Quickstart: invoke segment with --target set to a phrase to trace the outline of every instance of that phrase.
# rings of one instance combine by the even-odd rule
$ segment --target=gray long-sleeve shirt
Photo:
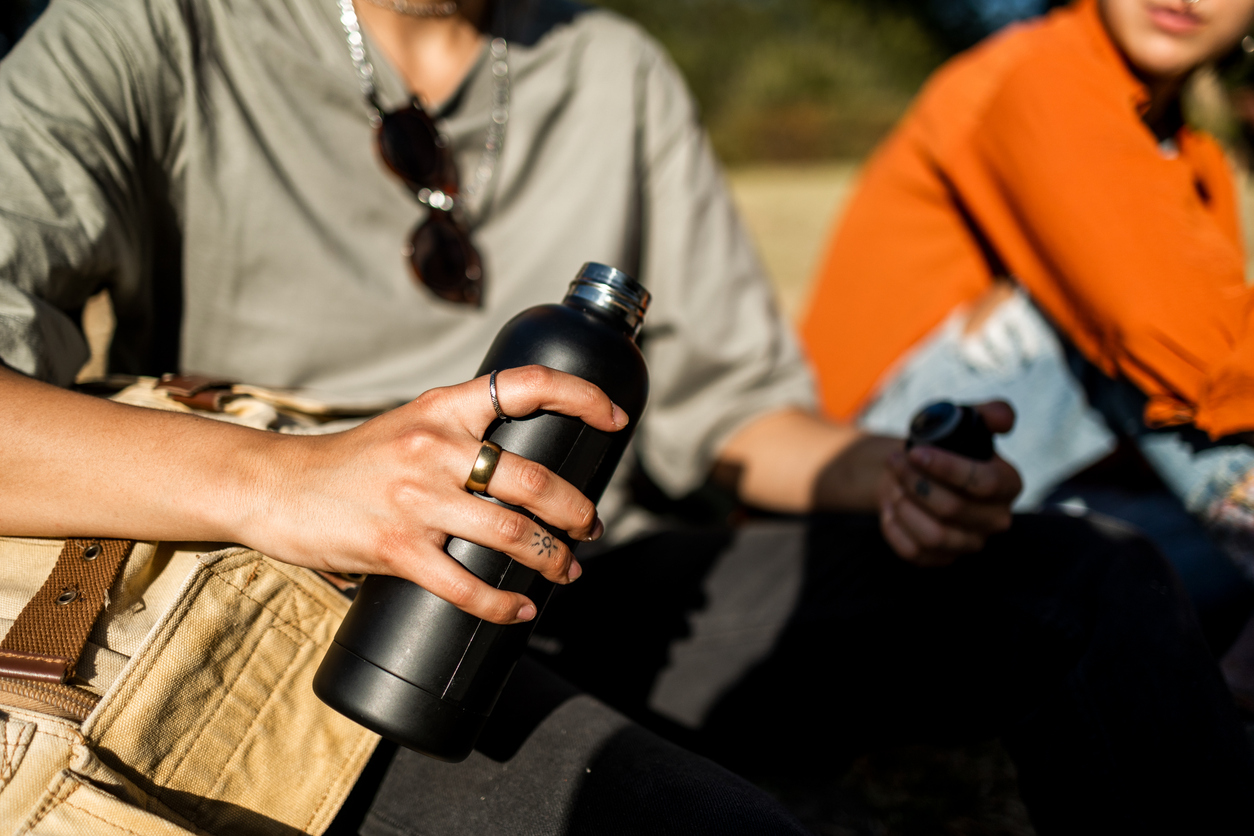
[[[752,417],[783,406],[812,404],[811,381],[791,333],[777,317],[761,267],[735,214],[691,100],[673,65],[648,37],[618,16],[553,0],[502,0],[492,33],[509,40],[510,104],[503,153],[472,221],[486,273],[485,305],[477,310],[442,302],[412,281],[401,248],[426,210],[380,162],[334,0],[58,0],[0,65],[0,359],[15,369],[65,385],[87,356],[76,313],[94,290],[109,287],[118,323],[110,358],[113,371],[157,373],[176,367],[267,385],[307,387],[345,398],[409,398],[429,388],[470,379],[494,332],[521,308],[559,300],[578,266],[589,260],[610,263],[638,277],[655,296],[641,340],[651,371],[652,399],[635,444],[648,471],[666,490],[679,494],[701,483],[721,443]],[[481,60],[437,114],[467,183],[481,158],[494,94],[489,62]],[[370,50],[382,98],[391,107],[408,100],[404,84],[377,50]]]

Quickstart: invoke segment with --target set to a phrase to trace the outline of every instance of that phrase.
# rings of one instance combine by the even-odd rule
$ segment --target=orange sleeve
[[[967,153],[956,153],[948,172],[1010,270],[1079,348],[1108,373],[1123,374],[1152,398],[1148,418],[1169,424],[1190,420],[1215,435],[1254,427],[1254,363],[1254,350],[1246,345],[1251,307],[1244,281],[1242,248],[1232,237],[1236,222],[1222,216],[1210,195],[1223,187],[1183,156],[1166,159],[1150,132],[1089,63],[1069,61],[1065,53],[1056,60],[1016,67],[993,98]]]
[[[816,372],[821,403],[829,417],[851,419],[902,357],[961,304],[978,298],[1000,272],[986,242],[971,225],[963,199],[943,173],[945,149],[960,145],[977,127],[975,119],[1008,64],[1018,60],[1037,36],[1038,23],[1008,31],[947,62],[929,80],[904,119],[867,164],[814,281],[809,307],[801,322],[802,337]]]
[[[872,393],[879,380],[908,349],[932,330],[960,302],[977,297],[990,282],[991,271],[927,154],[923,137],[915,130],[917,117],[910,117],[869,162],[837,228],[814,281],[810,303],[800,327],[818,382],[820,398],[825,414],[838,419],[850,419]]]

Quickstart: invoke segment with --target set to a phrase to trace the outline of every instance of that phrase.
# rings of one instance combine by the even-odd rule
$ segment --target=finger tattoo
[[[931,487],[929,481],[923,478],[919,478],[916,483],[914,488],[917,495],[921,497],[927,497],[930,493]]]
[[[552,535],[538,531],[533,534],[533,540],[531,545],[537,549],[536,555],[551,558],[556,550],[556,546]]]
[[[966,482],[964,486],[966,490],[970,491],[975,487],[977,480],[977,464],[973,459],[969,463],[970,468]]]

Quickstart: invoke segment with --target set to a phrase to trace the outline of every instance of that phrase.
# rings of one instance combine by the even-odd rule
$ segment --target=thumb
[[[976,405],[975,408],[992,432],[1000,434],[1009,432],[1014,427],[1016,416],[1013,408],[1007,401],[997,400]]]

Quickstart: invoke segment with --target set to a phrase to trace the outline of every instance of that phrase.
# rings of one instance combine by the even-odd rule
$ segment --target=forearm
[[[491,477],[490,491],[503,505],[483,501],[465,490],[466,476],[481,449],[484,430],[496,418],[486,375],[464,384],[428,391],[412,401],[345,432],[308,437],[268,433],[188,415],[138,408],[87,397],[32,380],[0,367],[0,534],[223,541],[242,543],[283,562],[321,570],[392,575],[413,581],[475,616],[500,623],[531,619],[538,609],[526,596],[487,585],[442,551],[450,535],[500,551],[557,583],[570,583],[581,571],[569,548],[534,521],[542,518],[577,540],[596,539],[602,531],[593,503],[550,471],[506,452]],[[538,366],[501,371],[500,408],[514,416],[545,410],[572,416],[605,433],[626,427],[629,417],[588,381]]]
[[[36,536],[88,535],[148,539],[187,539],[240,542],[248,538],[264,504],[257,500],[277,478],[273,463],[282,460],[280,446],[294,439],[191,416],[127,406],[67,391],[33,380],[0,366],[0,511],[0,534]]]
[[[877,511],[887,542],[903,559],[923,565],[946,565],[963,553],[980,550],[990,534],[1007,529],[1011,521],[1010,505],[1023,486],[1015,469],[999,457],[985,463],[932,447],[920,446],[906,454],[901,439],[866,434],[852,426],[831,423],[798,409],[766,414],[736,434],[724,448],[715,471],[729,474],[741,500],[762,508],[787,513],[819,511]],[[976,407],[993,433],[1009,432],[1015,417],[1008,404],[995,402]]]
[[[798,408],[769,413],[743,428],[725,445],[719,458],[718,471],[727,475],[742,500],[757,507],[785,513],[802,513],[819,510],[874,511],[877,507],[877,489],[884,478],[887,457],[901,448],[901,440],[867,434],[851,425],[833,423]]]

